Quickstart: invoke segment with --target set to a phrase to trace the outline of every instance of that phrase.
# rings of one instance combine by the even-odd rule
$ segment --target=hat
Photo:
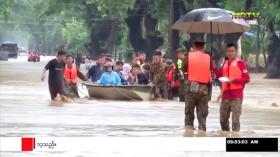
[[[125,63],[123,66],[123,70],[121,72],[122,76],[126,81],[129,77],[129,73],[132,68],[130,64]]]
[[[112,57],[111,54],[107,53],[105,55],[105,60],[111,62],[112,61]]]
[[[153,53],[154,56],[162,56],[162,52],[161,51],[157,49],[158,50],[154,50]]]
[[[107,62],[104,66],[105,67],[110,67],[111,66],[112,68],[113,64],[111,62]]]
[[[171,66],[173,65],[173,61],[170,59],[166,59],[165,64],[170,67]]]

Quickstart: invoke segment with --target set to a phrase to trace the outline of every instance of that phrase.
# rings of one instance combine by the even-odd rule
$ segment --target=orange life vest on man
[[[75,84],[76,82],[77,84],[77,77],[78,77],[76,65],[74,64],[72,64],[71,70],[66,64],[64,71],[64,75],[65,79],[71,80],[69,81]]]
[[[241,61],[238,59],[236,59],[232,61],[231,60],[230,65],[228,60],[226,60],[223,66],[223,77],[226,77],[234,79],[241,79],[242,77],[242,72],[238,66],[238,62]],[[223,82],[222,85],[222,91],[230,90],[235,89],[242,89],[243,87],[243,85],[242,84],[234,83],[227,83]]]
[[[201,51],[193,51],[189,53],[188,58],[188,70],[187,77],[184,77],[188,80],[186,81],[191,81],[201,83],[208,83],[212,80],[211,76],[210,65],[210,55],[205,53]]]

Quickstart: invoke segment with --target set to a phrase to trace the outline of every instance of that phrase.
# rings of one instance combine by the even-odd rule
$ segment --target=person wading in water
[[[44,68],[42,74],[41,79],[42,83],[44,81],[46,72],[49,70],[49,75],[48,79],[49,91],[51,96],[51,100],[54,100],[58,93],[59,94],[64,98],[68,95],[67,94],[64,82],[64,71],[66,59],[66,52],[62,50],[60,51],[58,51],[56,58],[49,61]]]
[[[174,86],[178,80],[180,85],[178,90],[179,94],[179,98],[180,102],[185,102],[185,85],[184,87],[185,80],[184,76],[185,66],[185,60],[186,50],[184,49],[177,49],[176,52],[176,56],[177,60],[175,65],[176,67],[176,68],[173,74],[173,77],[172,86]]]
[[[249,71],[248,73],[246,62],[238,58],[237,51],[237,45],[232,43],[229,43],[226,48],[226,54],[228,59],[224,61],[220,70],[217,68],[215,64],[213,64],[214,68],[215,75],[218,77],[225,77],[229,80],[222,82],[222,101],[220,107],[220,123],[222,131],[230,131],[229,120],[230,114],[232,111],[232,131],[239,132],[240,128],[240,118],[242,107],[243,96],[243,92],[246,82],[247,84],[250,80]]]
[[[186,83],[185,86],[186,90],[185,95],[185,124],[186,130],[194,130],[194,126],[195,110],[196,107],[196,115],[199,123],[198,128],[204,134],[206,130],[206,119],[208,115],[208,103],[210,94],[209,89],[211,82],[212,78],[211,57],[209,54],[204,51],[204,47],[205,43],[202,39],[196,39],[193,44],[193,51],[189,52],[185,60],[185,79]]]
[[[67,55],[66,58],[66,65],[64,71],[64,76],[69,97],[74,98],[79,98],[77,82],[79,77],[81,79],[84,81],[87,81],[88,79],[84,76],[82,72],[80,72],[76,65],[76,64],[73,63],[73,59],[71,55]]]

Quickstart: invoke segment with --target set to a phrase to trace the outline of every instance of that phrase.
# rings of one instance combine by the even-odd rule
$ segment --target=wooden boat
[[[143,85],[138,85],[134,86],[130,85],[112,86],[106,86],[90,83],[82,83],[87,86],[89,96],[93,98],[96,98],[108,100],[147,100],[150,98],[151,86]]]

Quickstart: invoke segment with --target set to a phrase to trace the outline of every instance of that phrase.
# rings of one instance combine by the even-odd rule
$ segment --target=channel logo
[[[35,142],[35,138],[26,137],[22,137],[24,138],[21,138],[21,150],[24,151],[33,151],[35,148],[35,144],[36,146]]]
[[[47,141],[45,140],[50,141],[46,139],[43,139],[43,142],[41,138],[40,138],[35,141],[35,138],[33,137],[22,137],[21,140],[21,151],[34,151],[36,146],[36,151],[41,151],[50,150],[54,149],[57,145],[55,141],[54,143],[54,140],[52,140],[49,142],[44,142]]]

